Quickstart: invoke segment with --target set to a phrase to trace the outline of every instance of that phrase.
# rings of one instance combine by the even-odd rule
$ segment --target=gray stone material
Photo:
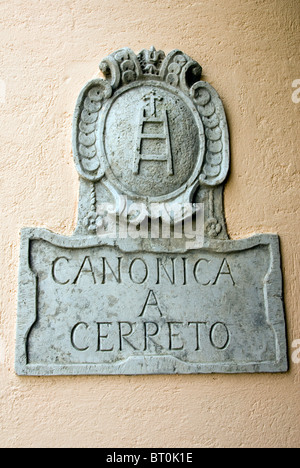
[[[23,230],[20,272],[19,310],[17,344],[16,369],[20,375],[99,374],[148,374],[234,372],[282,372],[287,369],[285,331],[278,237],[274,235],[260,235],[237,241],[207,241],[201,251],[167,251],[154,243],[150,251],[141,251],[137,242],[101,242],[94,238],[65,238],[41,229]]]
[[[226,118],[222,103],[216,91],[201,79],[201,66],[179,50],[166,54],[153,48],[136,55],[127,47],[112,54],[101,62],[100,68],[107,79],[94,79],[85,86],[79,96],[74,115],[73,134],[74,159],[80,178],[78,225],[73,236],[64,237],[42,229],[22,229],[21,245],[16,350],[16,372],[20,375],[139,374],[274,372],[285,372],[288,366],[279,241],[277,235],[259,234],[247,239],[229,240],[227,233],[223,205],[223,186],[229,167],[229,139]],[[174,238],[178,223],[187,221],[188,216],[185,211],[180,219],[170,215],[170,238],[152,238],[148,229],[154,217],[151,207],[153,203],[170,204],[203,204],[203,228],[197,239],[200,244],[190,242],[186,232],[181,238]],[[147,226],[147,236],[121,238],[119,228],[138,219]],[[102,207],[108,203],[116,215],[117,234],[113,234]],[[144,209],[127,210],[143,202]],[[165,222],[164,214],[158,214],[159,223]]]

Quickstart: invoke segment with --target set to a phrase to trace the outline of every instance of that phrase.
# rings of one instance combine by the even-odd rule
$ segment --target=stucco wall
[[[71,121],[76,99],[82,86],[98,73],[98,63],[104,56],[126,45],[136,52],[153,45],[167,52],[178,47],[203,65],[204,77],[220,92],[228,117],[231,139],[231,171],[225,191],[225,206],[229,232],[233,239],[244,237],[256,232],[279,234],[281,238],[289,351],[291,358],[293,340],[300,339],[299,302],[299,153],[300,105],[291,83],[300,78],[299,60],[300,0],[79,0],[0,0],[0,107],[1,115],[0,138],[1,144],[0,171],[1,295],[0,322],[0,447],[229,447],[236,446],[294,447],[300,445],[300,365],[292,362],[289,374],[108,377],[81,377],[21,378],[14,374],[14,355],[20,228],[28,226],[42,227],[70,236],[76,224],[78,177],[73,163],[71,147]]]

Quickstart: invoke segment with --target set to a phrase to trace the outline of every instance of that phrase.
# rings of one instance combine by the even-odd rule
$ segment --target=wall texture
[[[98,64],[103,57],[121,47],[129,46],[136,52],[153,45],[168,52],[178,47],[203,65],[204,76],[220,93],[227,113],[231,137],[231,171],[225,191],[225,206],[229,232],[233,239],[245,237],[257,232],[277,232],[281,238],[289,348],[289,357],[293,354],[292,342],[300,337],[299,290],[299,160],[300,102],[292,98],[292,83],[299,78],[300,0],[59,0],[0,0],[0,137],[2,154],[0,160],[1,307],[0,312],[0,447],[296,447],[300,445],[300,365],[292,361],[289,373],[281,375],[234,375],[20,378],[14,374],[14,355],[20,228],[28,226],[42,227],[70,236],[76,224],[78,177],[73,163],[71,147],[71,121],[76,99],[82,86],[98,73]]]

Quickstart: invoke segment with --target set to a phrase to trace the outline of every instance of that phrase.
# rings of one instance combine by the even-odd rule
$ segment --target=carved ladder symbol
[[[174,171],[172,154],[169,127],[167,110],[163,110],[163,114],[161,118],[157,117],[156,101],[160,101],[164,98],[157,96],[155,91],[151,91],[148,95],[144,96],[144,99],[147,103],[145,107],[141,109],[140,120],[138,132],[136,152],[133,165],[133,172],[135,175],[139,174],[141,161],[150,161],[167,162],[167,169],[168,175],[174,175]],[[142,154],[142,144],[143,140],[165,140],[166,146],[166,154]],[[145,133],[144,128],[145,124],[157,124],[157,126],[163,125],[163,133]],[[148,110],[149,115],[146,115]]]

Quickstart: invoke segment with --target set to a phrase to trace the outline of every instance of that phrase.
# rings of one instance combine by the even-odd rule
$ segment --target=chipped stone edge
[[[206,240],[202,249],[197,251],[205,250],[215,252],[231,252],[251,249],[259,245],[268,245],[270,253],[270,265],[269,270],[264,280],[264,291],[266,310],[266,314],[274,331],[276,342],[277,361],[245,363],[212,364],[208,363],[191,364],[183,362],[176,358],[169,356],[130,357],[121,363],[113,364],[69,364],[65,365],[45,364],[27,364],[27,338],[36,320],[37,302],[37,279],[30,267],[30,241],[35,240],[44,240],[58,247],[67,248],[111,247],[129,253],[137,251],[148,251],[140,244],[130,239],[130,248],[126,240],[101,240],[94,236],[76,237],[66,237],[56,234],[44,229],[34,228],[24,228],[21,233],[18,304],[16,339],[15,370],[19,376],[84,375],[130,375],[163,374],[256,373],[270,373],[287,372],[288,366],[285,316],[284,310],[279,236],[272,234],[257,234],[247,239],[233,240]],[[169,253],[168,249],[158,245],[151,248],[151,252]],[[172,253],[187,253],[182,249],[172,249]],[[162,370],[162,359],[164,361]]]

